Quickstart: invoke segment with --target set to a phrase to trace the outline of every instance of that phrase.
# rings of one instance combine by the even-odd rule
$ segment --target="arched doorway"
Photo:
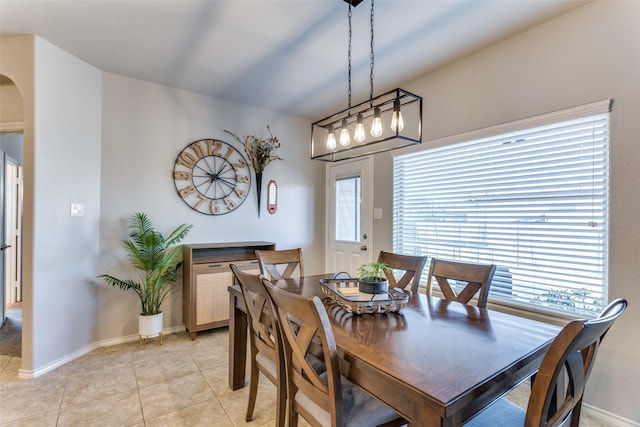
[[[15,357],[22,357],[22,303],[21,258],[22,176],[23,148],[23,128],[24,118],[22,97],[15,83],[5,75],[0,74],[0,198],[2,202],[0,209],[0,320],[2,324],[0,330],[0,354]]]

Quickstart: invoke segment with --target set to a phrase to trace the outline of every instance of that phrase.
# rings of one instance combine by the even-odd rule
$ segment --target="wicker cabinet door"
[[[201,325],[215,322],[228,321],[229,317],[228,300],[228,287],[232,282],[232,274],[229,270],[224,272],[206,273],[198,273],[196,276],[196,325]]]

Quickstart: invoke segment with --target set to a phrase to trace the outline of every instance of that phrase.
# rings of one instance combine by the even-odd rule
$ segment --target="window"
[[[470,138],[466,135],[452,139],[458,142],[437,148],[401,154],[394,158],[394,215],[393,224],[394,252],[417,254],[465,262],[490,263],[498,266],[491,286],[490,301],[591,316],[599,312],[607,303],[609,164],[609,100],[475,133],[489,136]]]
[[[361,201],[361,179],[359,175],[355,177],[337,179],[335,183],[336,189],[336,240],[349,241],[359,241]]]

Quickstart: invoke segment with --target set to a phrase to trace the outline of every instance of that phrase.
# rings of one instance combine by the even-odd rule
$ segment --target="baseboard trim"
[[[602,421],[606,425],[610,425],[624,427],[640,427],[640,423],[627,419],[615,414],[606,411],[600,408],[590,405],[583,403],[582,408],[583,415],[584,414]]]
[[[89,353],[100,347],[115,345],[139,340],[139,335],[138,334],[114,338],[100,341],[87,346],[63,357],[35,370],[29,370],[20,368],[18,371],[18,378],[23,379],[30,379],[38,377],[47,373],[76,359]],[[162,335],[167,335],[185,331],[185,326],[183,325],[163,329]]]
[[[94,343],[76,351],[46,365],[35,370],[29,370],[20,368],[18,371],[18,378],[23,379],[29,379],[38,377],[47,373],[78,358],[91,352],[99,347],[98,343]]]

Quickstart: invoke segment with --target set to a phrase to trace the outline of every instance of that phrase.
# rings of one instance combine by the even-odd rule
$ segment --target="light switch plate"
[[[374,219],[382,219],[382,208],[374,208],[374,216],[373,214]]]
[[[71,205],[71,216],[84,216],[84,204],[82,203],[72,202]]]

